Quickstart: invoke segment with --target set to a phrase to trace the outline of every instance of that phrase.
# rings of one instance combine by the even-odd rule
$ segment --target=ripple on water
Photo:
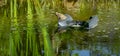
[[[25,27],[23,27],[23,30],[27,30],[27,28]]]
[[[1,46],[0,50],[3,51],[3,48]]]
[[[111,23],[106,23],[108,25]]]
[[[102,36],[97,36],[95,37],[100,38]]]
[[[109,34],[110,32],[111,31],[106,32]]]
[[[114,30],[119,30],[119,28],[117,27],[115,27]]]
[[[110,37],[107,35],[102,35],[102,37]]]
[[[12,27],[11,30],[13,31],[18,30],[14,27]]]
[[[117,23],[120,25],[120,22]]]
[[[96,36],[94,35],[96,34],[92,33],[88,35],[91,37],[92,36]]]
[[[102,32],[106,32],[105,28],[103,31],[102,29]]]
[[[99,19],[102,21],[103,21],[103,19]]]
[[[96,31],[100,33],[102,31],[100,30]]]
[[[120,36],[119,37],[120,39]]]

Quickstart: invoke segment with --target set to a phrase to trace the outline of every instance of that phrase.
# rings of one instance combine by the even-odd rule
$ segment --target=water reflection
[[[71,55],[74,56],[75,54],[79,56],[90,56],[90,51],[88,50],[73,50]]]
[[[70,54],[70,56],[120,56],[120,47],[119,43],[118,45],[115,43],[94,43],[90,44],[86,45],[87,44],[83,45],[85,44],[79,45],[77,46],[78,48],[71,47],[73,49],[69,49],[70,47],[68,48],[68,51]],[[66,50],[63,51],[62,49],[62,52],[66,53]],[[75,46],[77,45],[73,45]]]

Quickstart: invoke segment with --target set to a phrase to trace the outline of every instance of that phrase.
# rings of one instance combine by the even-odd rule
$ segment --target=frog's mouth
[[[55,15],[59,18],[57,19],[64,20],[67,18],[64,14],[63,14],[56,12]]]

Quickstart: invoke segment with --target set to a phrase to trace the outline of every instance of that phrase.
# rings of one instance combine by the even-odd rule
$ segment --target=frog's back
[[[93,15],[95,16],[91,16],[93,17],[88,21],[89,27],[90,28],[95,28],[98,24],[98,22],[99,20],[97,15]]]

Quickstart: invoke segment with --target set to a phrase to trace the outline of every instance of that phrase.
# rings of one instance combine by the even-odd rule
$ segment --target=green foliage
[[[10,39],[10,43],[9,41],[10,45],[10,55],[13,56],[17,56],[17,50],[20,50],[20,43],[21,39],[20,41],[20,36],[18,24],[17,19],[17,9],[16,4],[17,6],[17,1],[15,0],[11,0],[10,2],[10,6],[11,12],[10,10],[11,14],[10,18],[11,20],[11,30],[10,37],[11,35]],[[13,50],[13,51],[12,52],[12,50]]]
[[[42,31],[44,42],[44,49],[45,53],[44,56],[55,56],[54,51],[53,51],[51,42],[49,37],[47,31],[46,27],[44,27],[41,29]]]

